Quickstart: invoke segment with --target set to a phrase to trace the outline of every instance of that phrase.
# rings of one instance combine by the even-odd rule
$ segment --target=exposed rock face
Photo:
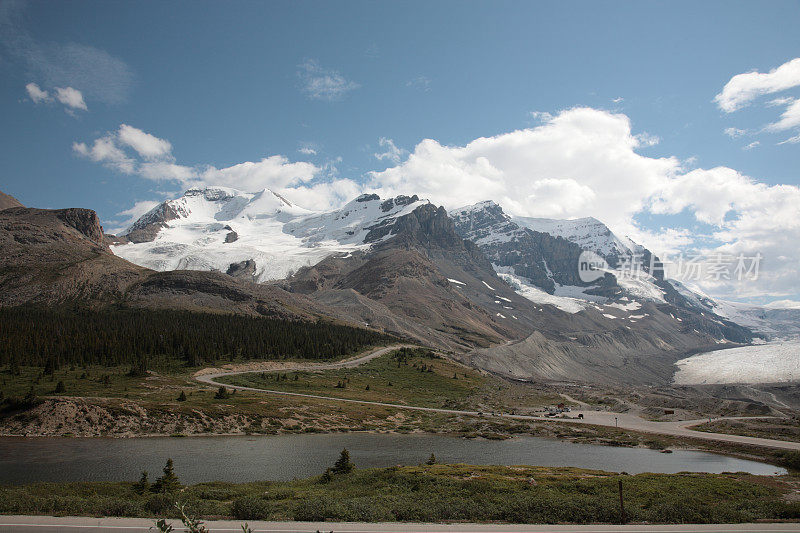
[[[166,202],[164,202],[143,216],[133,224],[126,235],[128,241],[134,243],[152,242],[158,233],[162,228],[167,227],[167,222],[171,220],[177,219],[180,215],[173,206]]]
[[[405,206],[413,203],[419,201],[419,197],[416,195],[410,196],[400,195],[396,197],[388,199],[381,204],[381,210],[384,212],[388,212],[392,210],[395,206]],[[372,199],[380,199],[375,195],[366,195],[374,198]]]
[[[449,349],[482,346],[522,337],[533,329],[528,315],[532,314],[532,305],[518,295],[497,277],[489,262],[475,244],[460,238],[445,210],[429,204],[424,204],[380,228],[379,242],[371,250],[350,255],[329,257],[316,265],[302,269],[287,281],[292,290],[309,294],[325,303],[335,302],[369,322],[415,337],[426,343]],[[518,305],[520,310],[518,318],[501,318],[498,314],[503,307],[495,303],[501,295],[509,307]],[[377,309],[387,309],[391,314],[379,313]],[[408,203],[416,202],[415,197],[409,197]]]
[[[92,210],[77,208],[72,208],[68,209],[63,209],[55,211],[56,216],[66,224],[71,227],[76,229],[90,240],[98,244],[104,244],[104,233],[97,214]]]
[[[234,231],[230,231],[226,236],[224,241],[226,244],[234,242],[238,240],[238,234]]]
[[[229,276],[250,281],[255,281],[256,265],[255,261],[250,259],[240,262],[231,264],[226,272]]]
[[[22,203],[12,196],[4,193],[0,190],[0,210],[15,207],[24,207]]]
[[[551,294],[555,291],[556,284],[581,287],[598,286],[587,292],[589,294],[611,295],[620,293],[613,276],[608,275],[599,282],[586,283],[581,280],[578,274],[579,258],[583,250],[578,244],[559,237],[522,227],[505,214],[500,206],[493,202],[487,201],[468,208],[452,211],[450,215],[454,221],[456,230],[461,237],[475,242],[492,263],[498,266],[510,268],[516,275],[527,279],[534,285]]]

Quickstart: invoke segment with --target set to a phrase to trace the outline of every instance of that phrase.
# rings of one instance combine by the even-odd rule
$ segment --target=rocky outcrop
[[[91,210],[78,208],[71,208],[69,209],[63,209],[55,211],[56,216],[67,225],[75,229],[85,236],[94,243],[100,244],[104,244],[104,233],[99,218],[95,212]]]
[[[167,227],[167,222],[176,219],[181,215],[168,202],[164,202],[149,212],[144,215],[131,226],[125,235],[129,242],[136,243],[150,242],[154,240],[160,229]]]
[[[233,277],[250,281],[255,281],[256,265],[255,260],[249,259],[247,260],[231,264],[227,270],[226,274]]]

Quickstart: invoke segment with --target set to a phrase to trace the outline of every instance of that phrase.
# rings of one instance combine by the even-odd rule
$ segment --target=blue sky
[[[705,286],[723,295],[759,302],[800,299],[795,255],[782,253],[800,229],[790,220],[799,208],[787,199],[764,229],[770,204],[797,194],[800,143],[777,144],[799,134],[796,126],[769,129],[800,95],[800,84],[754,90],[734,111],[714,99],[734,75],[755,71],[766,74],[800,56],[800,3],[790,2],[140,2],[3,2],[0,6],[0,145],[2,149],[0,189],[38,207],[84,206],[96,209],[108,227],[118,227],[153,202],[175,195],[192,183],[216,179],[231,186],[287,189],[292,200],[313,209],[338,204],[365,187],[384,192],[417,192],[445,205],[477,201],[476,191],[492,192],[507,211],[534,216],[595,216],[651,246],[670,251],[692,248],[753,253],[758,242],[773,256],[773,277],[756,286]],[[591,170],[560,159],[541,164],[526,178],[525,169],[538,150],[578,153],[601,168],[592,182]],[[164,148],[145,155],[120,136],[123,123],[149,136],[137,139]],[[128,167],[91,148],[103,137],[127,153]],[[166,175],[146,174],[144,162],[174,165]],[[558,143],[513,133],[522,130],[562,140]],[[516,202],[528,179],[533,192],[525,202]],[[243,162],[255,162],[254,170],[243,177]],[[718,191],[733,192],[721,207]],[[499,137],[494,143],[473,143],[481,137]],[[648,185],[636,190],[637,171]],[[569,144],[578,136],[586,141],[578,147]],[[614,175],[632,173],[617,183]]]

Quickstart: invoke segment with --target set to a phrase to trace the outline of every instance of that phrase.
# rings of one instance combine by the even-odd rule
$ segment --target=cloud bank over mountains
[[[204,185],[221,185],[247,191],[269,188],[304,208],[320,210],[339,206],[362,192],[375,192],[383,196],[416,194],[451,209],[491,198],[511,214],[530,217],[571,218],[592,216],[608,224],[616,233],[629,236],[661,254],[691,250],[708,254],[762,254],[765,258],[760,279],[754,282],[715,281],[701,286],[721,296],[746,298],[767,295],[776,298],[797,293],[797,266],[800,256],[795,244],[800,238],[800,188],[792,185],[767,185],[728,167],[689,169],[677,157],[647,157],[636,150],[651,143],[654,136],[635,132],[627,115],[582,106],[550,115],[538,126],[474,140],[463,146],[446,146],[433,139],[423,139],[407,154],[386,138],[379,145],[388,151],[375,157],[395,163],[385,170],[370,172],[359,180],[330,175],[323,166],[275,155],[222,168],[211,165],[187,165],[176,163],[170,142],[126,124],[88,143],[76,142],[73,146],[75,153],[125,175],[163,182],[182,189]],[[642,215],[680,215],[680,220],[659,229],[645,229],[636,220]],[[119,214],[127,223],[153,206],[153,201],[144,201]]]

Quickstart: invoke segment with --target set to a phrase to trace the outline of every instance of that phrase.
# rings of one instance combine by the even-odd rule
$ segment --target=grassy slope
[[[429,407],[444,407],[457,409],[475,406],[485,400],[491,402],[492,396],[502,385],[500,381],[448,360],[441,358],[426,350],[405,351],[406,357],[397,351],[372,360],[360,367],[316,372],[266,373],[250,373],[224,377],[218,381],[240,386],[353,399]],[[527,400],[543,405],[556,400],[555,396],[540,397],[532,393]]]
[[[784,497],[798,481],[797,477],[772,478],[733,474],[646,474],[622,476],[602,472],[563,468],[434,465],[357,470],[350,474],[336,476],[330,483],[321,483],[319,477],[289,482],[227,483],[205,483],[192,486],[175,495],[138,494],[131,483],[92,483],[40,484],[17,487],[0,487],[0,512],[25,514],[133,516],[174,516],[173,502],[187,502],[192,513],[206,517],[231,517],[248,520],[435,521],[504,521],[520,523],[562,523],[615,522],[619,515],[617,484],[622,479],[628,517],[633,521],[677,523],[688,522],[718,522],[722,523],[800,518],[800,503],[787,501]]]

